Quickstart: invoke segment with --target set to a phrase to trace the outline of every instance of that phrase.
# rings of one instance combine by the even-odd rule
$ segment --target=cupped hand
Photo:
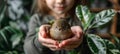
[[[60,50],[58,47],[58,42],[48,37],[51,37],[49,35],[49,31],[50,25],[42,25],[39,29],[38,35],[38,39],[41,44],[45,46],[54,51],[56,50]]]
[[[72,26],[71,29],[73,33],[73,37],[62,41],[59,45],[59,48],[67,50],[70,50],[75,48],[79,46],[81,43],[83,39],[83,32],[80,26]]]

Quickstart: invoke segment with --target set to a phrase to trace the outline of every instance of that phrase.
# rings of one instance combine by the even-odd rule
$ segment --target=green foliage
[[[95,16],[95,20],[94,20],[92,25],[91,26],[92,28],[96,27],[100,27],[100,26],[105,24],[109,22],[111,20],[115,13],[115,11],[111,9],[107,10],[104,10],[99,13],[98,12]]]
[[[30,2],[26,0],[2,0],[0,3],[0,54],[24,54],[23,49],[23,44],[25,33],[27,29],[27,23],[30,17],[30,16],[29,12],[25,9],[23,8],[23,4],[26,5]],[[23,2],[21,1],[25,1],[28,3]]]
[[[15,51],[15,49],[19,51],[20,50],[16,49],[18,45],[19,45],[22,38],[23,34],[21,31],[21,30],[13,28],[9,26],[6,26],[6,27],[0,30],[0,40],[1,38],[0,43],[0,53],[4,54],[7,53],[11,53],[9,52],[14,53]],[[17,51],[16,50],[16,52],[17,52]]]
[[[114,44],[108,40],[102,39],[100,36],[93,34],[88,33],[87,31],[92,28],[96,28],[100,27],[105,24],[109,22],[113,17],[115,15],[115,11],[112,9],[104,10],[98,13],[93,15],[90,11],[86,6],[78,5],[80,6],[77,6],[76,10],[76,14],[78,18],[81,22],[83,27],[83,31],[85,34],[86,38],[85,39],[87,40],[87,44],[89,48],[92,53],[93,54],[120,54],[120,49],[119,44],[120,46],[120,40],[118,38],[111,34],[111,36],[115,39],[116,43]]]
[[[75,50],[71,50],[68,54],[78,54]]]
[[[81,5],[77,6],[76,10],[76,14],[81,22],[83,27],[84,32],[85,31],[91,28],[93,28],[98,27],[107,23],[111,20],[115,13],[115,11],[111,9],[106,10],[102,11],[101,12],[96,14],[96,15],[91,13],[89,9],[88,10],[87,6],[84,6]],[[92,21],[93,21],[93,22],[92,23]]]
[[[120,54],[120,52],[116,45],[111,42],[108,40],[104,39],[104,41],[106,44],[107,50],[107,54]]]
[[[76,8],[76,14],[81,22],[83,27],[84,27],[83,30],[85,31],[89,25],[90,25],[92,20],[93,20],[93,16],[90,12],[90,10],[86,7],[88,6],[84,6],[80,5]]]
[[[93,34],[87,34],[87,39],[88,45],[90,49],[92,52],[92,53],[97,54],[107,54],[106,50],[106,46],[104,40],[98,36]]]
[[[120,51],[120,45],[119,47],[120,43],[120,40],[114,35],[110,34],[115,41],[116,48],[117,47]]]

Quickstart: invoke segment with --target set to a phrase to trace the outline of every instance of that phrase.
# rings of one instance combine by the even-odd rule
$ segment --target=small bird
[[[61,18],[56,20],[55,20],[50,29],[50,34],[51,38],[56,39],[54,40],[59,40],[59,41],[67,39],[71,37],[72,37],[72,33],[70,24],[65,20],[67,19]]]

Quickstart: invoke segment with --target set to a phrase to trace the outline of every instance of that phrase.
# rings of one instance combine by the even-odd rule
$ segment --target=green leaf
[[[110,34],[115,41],[115,44],[120,51],[120,40],[114,35],[110,33]]]
[[[93,54],[107,54],[106,51],[107,53],[105,42],[104,44],[103,38],[102,40],[99,36],[92,34],[88,34],[87,37],[87,42],[90,49]]]
[[[11,43],[12,41],[12,46],[13,48],[19,44],[23,35],[21,31],[21,30],[14,28],[10,27],[6,27],[5,29],[10,32],[12,33],[12,35],[10,39]]]
[[[112,19],[115,14],[115,11],[111,9],[109,9],[107,10],[101,11],[100,13],[96,14],[95,19],[92,25],[94,27],[98,27],[107,23]]]
[[[12,46],[14,48],[20,43],[22,36],[22,34],[18,33],[13,35],[12,36],[11,38]]]
[[[104,40],[107,47],[107,49],[115,49],[116,47],[113,43],[106,39],[102,39]]]
[[[120,51],[116,49],[111,49],[113,50],[109,49],[108,54],[120,54]]]
[[[6,27],[1,30],[0,29],[0,34],[7,45],[8,46],[9,46],[9,42],[7,41],[11,41],[12,45],[11,47],[14,48],[19,44],[23,35],[21,31],[21,30],[15,28],[9,27],[11,26],[6,26]],[[10,35],[8,34],[7,36],[7,32],[8,33],[12,34]],[[7,37],[8,36],[10,36],[9,40]],[[3,46],[2,44],[1,46]]]
[[[7,8],[5,5],[0,13],[0,25],[1,27],[2,20],[3,20],[5,16],[5,12]]]
[[[74,50],[70,50],[68,54],[77,54],[79,53]]]
[[[87,6],[84,6],[80,5],[76,7],[76,14],[79,20],[81,21],[84,31],[87,29],[94,17],[92,16],[95,16],[91,14],[89,8],[88,10]]]
[[[118,50],[116,46],[116,45],[109,41],[110,40],[104,39],[105,42],[107,47],[107,53],[110,54],[120,54],[119,48]]]
[[[5,1],[1,0],[3,1],[0,1],[1,2],[0,7],[0,13],[3,11],[6,4]]]
[[[7,39],[6,36],[6,32],[4,29],[0,30],[1,39],[2,37],[3,39],[7,45],[9,44]]]
[[[0,54],[17,54],[19,53],[16,51],[0,51]],[[23,54],[21,53],[20,53],[19,54]]]
[[[6,27],[0,30],[0,39],[1,39],[0,43],[1,41],[0,45],[1,43],[0,48],[5,50],[7,47],[7,50],[12,48],[10,47],[11,45],[9,41],[9,36],[10,36],[8,32],[8,30],[7,32],[5,28],[9,27],[7,25]]]

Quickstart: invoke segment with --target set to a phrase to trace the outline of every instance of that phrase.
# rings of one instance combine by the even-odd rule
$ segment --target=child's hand
[[[45,47],[51,48],[49,49],[56,51],[54,50],[59,50],[58,47],[58,42],[50,38],[49,39],[49,34],[48,34],[50,26],[51,25],[42,25],[39,29],[38,35],[38,39],[42,45],[47,46]]]
[[[73,37],[66,40],[63,40],[59,45],[59,46],[61,49],[70,50],[75,48],[79,46],[81,43],[83,39],[83,34],[82,30],[80,26],[75,26],[71,27],[71,29],[74,35]]]

